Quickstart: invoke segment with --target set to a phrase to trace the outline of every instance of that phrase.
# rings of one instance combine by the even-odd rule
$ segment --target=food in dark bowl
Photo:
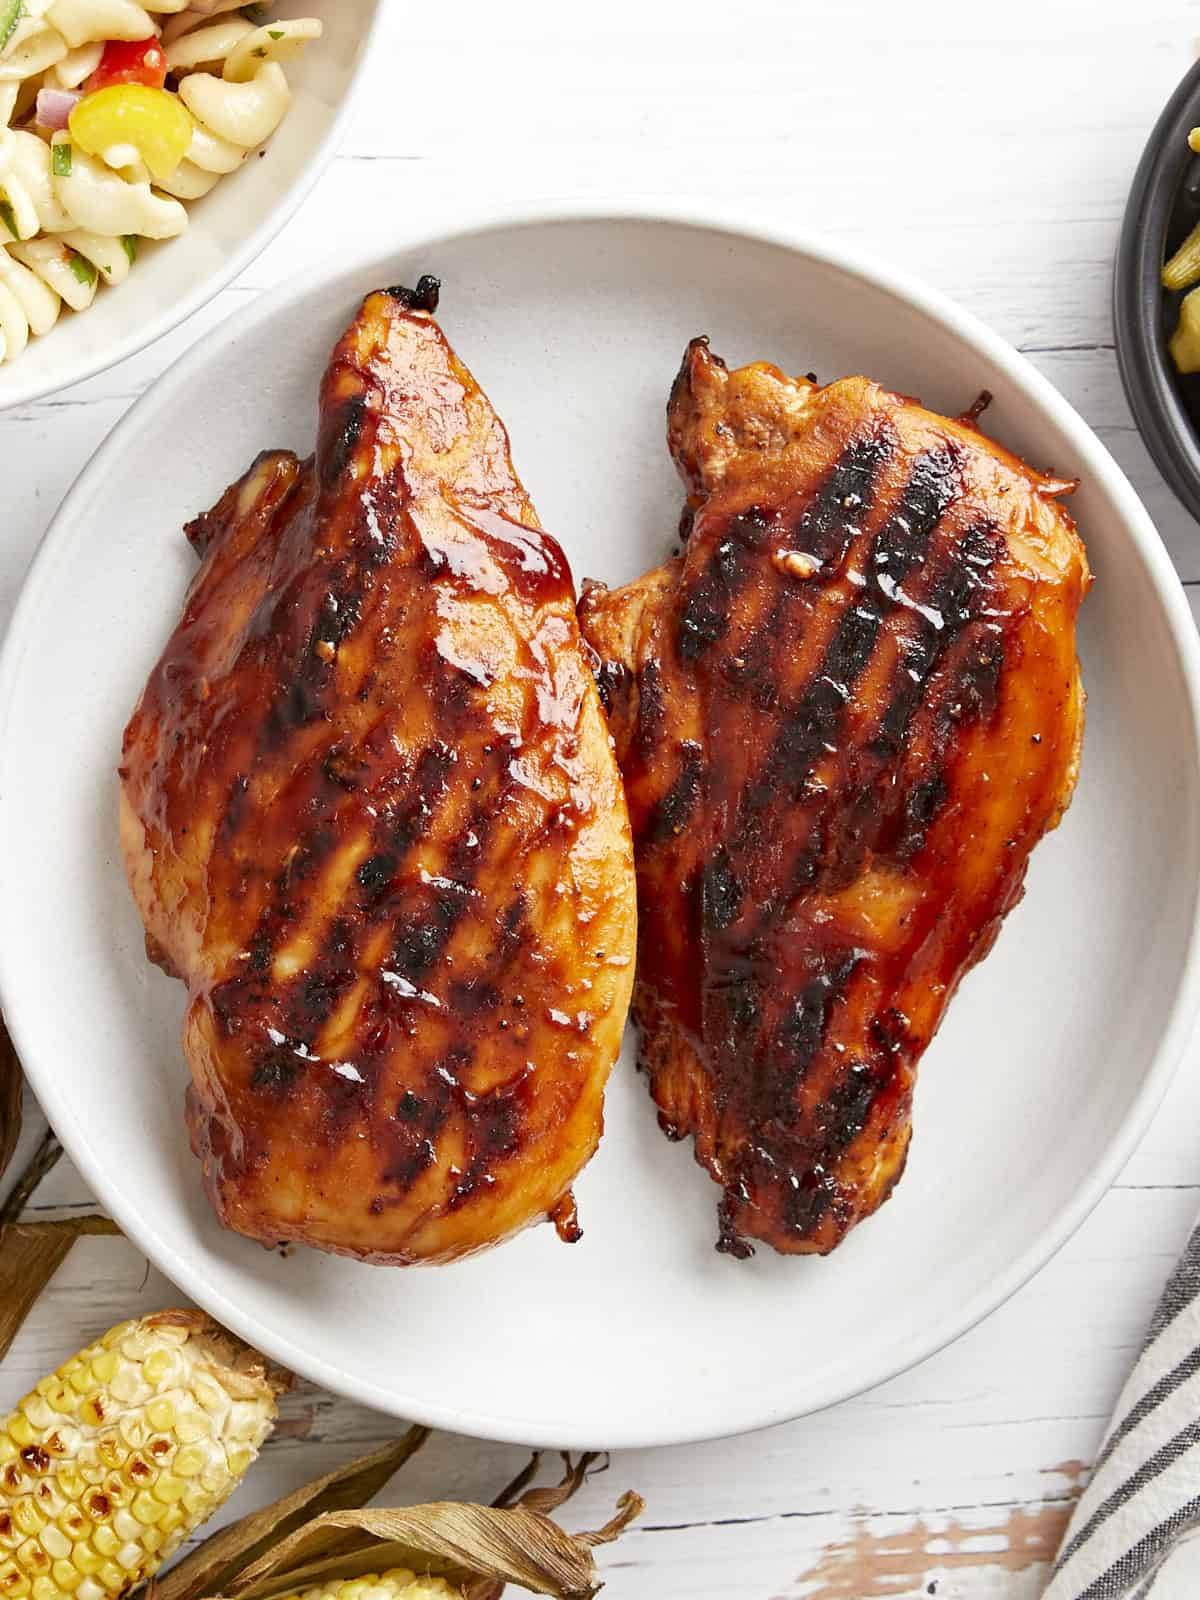
[[[1195,282],[1187,269],[1194,253],[1200,267],[1200,238],[1178,259],[1200,221],[1200,156],[1189,145],[1189,133],[1200,125],[1200,63],[1183,79],[1155,125],[1135,174],[1121,232],[1114,279],[1114,321],[1116,348],[1122,379],[1136,423],[1158,467],[1186,507],[1200,519],[1200,371],[1180,370],[1171,354],[1171,341],[1180,333],[1175,349],[1182,368],[1200,367],[1200,298],[1192,301],[1185,316],[1181,310]],[[1163,281],[1165,267],[1171,267],[1167,287]]]

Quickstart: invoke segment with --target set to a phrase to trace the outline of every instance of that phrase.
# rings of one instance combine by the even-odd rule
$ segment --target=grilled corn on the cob
[[[462,1590],[437,1577],[420,1576],[407,1569],[392,1569],[380,1575],[371,1574],[349,1580],[336,1580],[283,1597],[282,1600],[461,1600]]]
[[[151,1575],[230,1494],[258,1452],[273,1423],[278,1382],[267,1373],[263,1360],[201,1313],[167,1312],[119,1325],[39,1383],[0,1426],[0,1600],[116,1600]]]

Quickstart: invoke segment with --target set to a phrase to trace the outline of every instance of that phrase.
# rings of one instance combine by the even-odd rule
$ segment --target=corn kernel
[[[14,1443],[20,1448],[27,1448],[35,1442],[36,1434],[27,1417],[20,1412],[16,1412],[10,1419],[8,1425],[8,1431]]]
[[[97,1526],[92,1536],[92,1544],[101,1556],[106,1558],[114,1556],[120,1546],[120,1542],[111,1526],[107,1524],[102,1524]]]
[[[49,1524],[41,1531],[40,1540],[43,1548],[52,1559],[61,1560],[69,1556],[71,1548],[71,1542],[55,1524]]]
[[[19,1453],[17,1444],[11,1439],[6,1431],[0,1431],[0,1466],[5,1465],[16,1457]]]
[[[103,1481],[101,1492],[106,1496],[110,1503],[110,1513],[116,1507],[126,1504],[132,1493],[130,1489],[116,1473],[109,1473]]]
[[[183,1498],[183,1503],[189,1515],[204,1516],[211,1504],[212,1496],[197,1482],[190,1482],[185,1490]]]
[[[28,1396],[21,1402],[20,1410],[27,1422],[40,1431],[48,1428],[53,1425],[55,1414],[44,1397],[35,1393]]]
[[[159,1524],[159,1528],[163,1533],[168,1535],[175,1532],[178,1528],[182,1527],[186,1520],[185,1513],[177,1503],[169,1506]]]
[[[141,1387],[138,1370],[131,1365],[124,1365],[119,1367],[109,1385],[112,1396],[125,1405],[131,1405],[137,1401]]]
[[[141,1532],[141,1526],[130,1510],[123,1507],[118,1510],[113,1518],[113,1527],[120,1540],[124,1543],[139,1540]],[[116,1559],[121,1560],[118,1552]]]
[[[95,1356],[92,1361],[91,1366],[94,1379],[100,1384],[109,1384],[115,1375],[119,1365],[119,1356],[115,1350],[104,1350]]]
[[[207,1451],[197,1444],[186,1444],[177,1451],[173,1464],[173,1471],[177,1476],[188,1478],[197,1476],[203,1469],[209,1459]]]
[[[122,1438],[130,1449],[136,1450],[144,1448],[150,1434],[145,1417],[140,1413],[128,1413],[119,1418],[118,1429]]]
[[[126,1574],[111,1560],[106,1563],[95,1576],[109,1594],[114,1595],[118,1593],[126,1586]]]
[[[8,1511],[0,1512],[0,1549],[13,1549],[20,1542],[21,1536],[19,1531],[14,1526],[12,1518]]]
[[[68,1502],[75,1503],[81,1500],[86,1490],[86,1484],[82,1473],[72,1461],[65,1460],[58,1465],[56,1476],[57,1485]]]
[[[7,1600],[21,1600],[31,1592],[31,1583],[12,1560],[0,1564],[0,1594]]]
[[[193,1411],[179,1415],[174,1432],[182,1444],[192,1444],[210,1436],[212,1432],[212,1422],[203,1412]]]
[[[154,1430],[162,1432],[171,1428],[176,1420],[176,1408],[170,1399],[164,1397],[153,1400],[146,1407],[146,1419]]]
[[[33,1580],[32,1593],[33,1600],[60,1600],[58,1588],[47,1575],[40,1575]]]
[[[108,1433],[101,1436],[96,1443],[97,1457],[108,1468],[118,1468],[125,1459],[126,1451],[122,1442],[116,1434]]]
[[[81,1540],[73,1546],[71,1559],[82,1576],[91,1576],[97,1573],[103,1565],[103,1557],[97,1553],[91,1544],[85,1540]]]
[[[229,1474],[236,1479],[247,1471],[253,1460],[253,1451],[245,1447],[231,1448],[227,1453],[227,1465]]]
[[[193,1383],[195,1398],[204,1409],[211,1414],[223,1413],[230,1402],[226,1392],[216,1380],[206,1373],[199,1372],[195,1376]]]
[[[35,1539],[29,1538],[17,1549],[16,1559],[26,1572],[32,1575],[49,1572],[50,1560]]]
[[[77,1573],[69,1561],[62,1559],[55,1561],[52,1568],[52,1577],[60,1589],[67,1593],[73,1593],[81,1581],[81,1575]]]
[[[151,1489],[154,1497],[165,1505],[174,1504],[182,1498],[186,1486],[183,1480],[170,1473],[163,1472]]]
[[[153,1347],[152,1336],[144,1329],[133,1323],[130,1333],[120,1341],[120,1349],[123,1355],[131,1361],[140,1363]]]
[[[143,1529],[141,1544],[145,1552],[151,1556],[157,1556],[165,1542],[165,1537],[156,1526],[148,1526]]]
[[[79,1408],[78,1414],[82,1422],[92,1427],[101,1427],[107,1419],[105,1406],[99,1396],[93,1395],[83,1400]]]
[[[159,1347],[150,1351],[143,1363],[143,1373],[147,1382],[157,1387],[173,1372],[175,1361],[173,1354],[167,1348]]]
[[[70,1364],[68,1368],[64,1369],[64,1374],[74,1390],[80,1395],[86,1395],[94,1388],[94,1382],[91,1371],[88,1365],[81,1360]]]
[[[21,1532],[30,1535],[38,1533],[45,1524],[46,1519],[31,1496],[23,1496],[14,1505],[12,1513],[14,1522]]]
[[[116,1556],[116,1563],[128,1573],[137,1570],[142,1565],[143,1555],[140,1538],[136,1541],[131,1541],[123,1545]]]
[[[70,1505],[60,1517],[58,1524],[61,1530],[74,1542],[85,1539],[90,1535],[93,1525],[77,1505]]]
[[[157,1523],[164,1514],[164,1507],[147,1492],[143,1490],[136,1495],[129,1509],[142,1525],[152,1525]]]
[[[79,1588],[76,1592],[77,1600],[105,1600],[105,1591],[93,1576],[86,1576],[81,1583]]]

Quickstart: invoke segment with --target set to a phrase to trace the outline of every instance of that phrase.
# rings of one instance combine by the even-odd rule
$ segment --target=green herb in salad
[[[7,46],[19,22],[26,12],[23,0],[0,0],[0,51]]]
[[[254,3],[245,5],[241,9],[242,16],[254,23],[260,24],[266,19],[269,8],[265,3]]]
[[[137,258],[138,250],[138,239],[136,235],[123,235],[120,240],[130,265],[134,264]]]
[[[98,276],[96,267],[79,253],[72,251],[69,255],[68,263],[72,273],[81,284],[89,287],[95,284]]]
[[[68,139],[55,143],[52,147],[52,171],[55,176],[64,177],[71,175],[73,158],[72,151],[73,147]]]
[[[0,221],[14,240],[18,240],[20,236],[18,231],[14,212],[11,203],[6,199],[0,201]]]

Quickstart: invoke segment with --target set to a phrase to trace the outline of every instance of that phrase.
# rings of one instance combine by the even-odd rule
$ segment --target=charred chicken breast
[[[759,363],[730,373],[700,339],[691,344],[669,401],[668,443],[689,491],[683,552],[623,589],[585,588],[581,624],[598,657],[634,829],[641,917],[635,1009],[643,1065],[666,1132],[694,1137],[697,1156],[721,1186],[719,1247],[741,1256],[759,1239],[784,1252],[827,1252],[887,1198],[905,1166],[916,1067],[964,973],[985,955],[1021,891],[1031,850],[1069,805],[1079,760],[1084,702],[1074,640],[1075,615],[1090,581],[1084,547],[1058,497],[1072,486],[1039,474],[982,435],[972,417],[951,422],[858,376],[820,387]]]
[[[126,731],[121,772],[123,852],[152,953],[187,985],[188,1120],[210,1198],[224,1225],[265,1243],[290,1240],[378,1262],[446,1261],[491,1244],[550,1214],[572,1236],[571,1183],[598,1143],[606,1078],[619,1047],[632,981],[636,923],[632,847],[618,770],[576,624],[571,574],[512,469],[505,429],[435,323],[436,281],[370,295],[336,348],[322,384],[316,456],[266,452],[187,533],[201,560],[186,605]]]

